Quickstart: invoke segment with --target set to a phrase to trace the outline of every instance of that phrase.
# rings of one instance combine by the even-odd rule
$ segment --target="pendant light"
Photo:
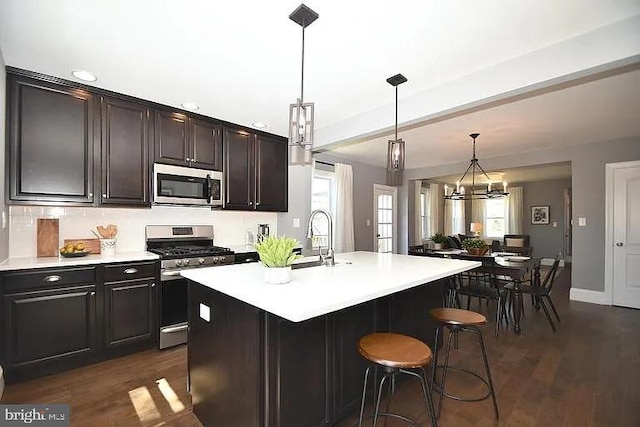
[[[289,163],[293,165],[307,165],[312,163],[311,153],[312,154],[314,123],[314,103],[304,103],[304,54],[305,28],[315,21],[320,16],[304,4],[302,4],[288,16],[290,19],[302,27],[302,55],[301,78],[301,91],[300,96],[294,104],[290,104],[289,119]]]
[[[498,183],[494,185],[489,177],[480,165],[476,155],[476,139],[480,133],[473,133],[469,135],[473,141],[473,155],[470,164],[465,172],[455,186],[451,188],[451,192],[449,192],[449,187],[445,184],[444,199],[451,200],[463,200],[486,199],[502,198],[508,196],[507,187],[507,183],[503,181],[501,190]],[[485,176],[486,186],[480,186],[476,187],[476,174],[480,177]],[[471,181],[465,190],[465,180],[470,171],[470,175]],[[480,178],[477,183],[480,184]]]
[[[402,186],[404,165],[405,161],[405,142],[400,138],[398,138],[398,86],[407,81],[407,78],[401,74],[398,74],[391,77],[386,80],[389,84],[395,87],[395,128],[394,139],[388,141],[387,160],[387,185],[394,186]]]

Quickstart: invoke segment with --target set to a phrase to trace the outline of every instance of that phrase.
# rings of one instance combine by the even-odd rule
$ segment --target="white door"
[[[396,234],[397,214],[397,188],[378,184],[374,184],[374,247],[377,252],[396,252],[397,238]]]
[[[613,212],[612,216],[613,222],[611,247],[612,251],[613,305],[635,308],[640,308],[640,172],[640,162],[629,162],[622,164],[617,164],[613,171]]]

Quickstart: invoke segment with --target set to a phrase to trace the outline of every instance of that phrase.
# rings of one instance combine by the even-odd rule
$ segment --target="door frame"
[[[398,253],[397,249],[398,237],[398,225],[397,220],[398,212],[398,188],[396,187],[373,183],[373,188],[373,240],[373,244],[374,252],[378,252],[377,248],[378,240],[378,219],[377,198],[376,194],[378,190],[389,191],[393,192],[393,210],[392,219],[393,223],[392,232],[392,253]]]
[[[604,290],[605,296],[605,303],[608,305],[613,305],[614,263],[614,253],[613,249],[614,241],[613,237],[614,215],[614,171],[618,169],[640,167],[640,161],[630,161],[626,162],[610,163],[605,164],[605,259],[605,286]]]

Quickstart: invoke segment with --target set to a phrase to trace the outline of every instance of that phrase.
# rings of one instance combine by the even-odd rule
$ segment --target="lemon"
[[[75,249],[76,247],[76,251],[84,251],[85,247],[86,246],[82,243],[78,243],[77,245],[76,243]]]

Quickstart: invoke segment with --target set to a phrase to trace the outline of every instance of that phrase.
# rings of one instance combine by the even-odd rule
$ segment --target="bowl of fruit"
[[[82,257],[91,253],[88,251],[83,243],[72,244],[70,243],[65,246],[61,247],[59,252],[62,257],[72,258],[73,257]]]

